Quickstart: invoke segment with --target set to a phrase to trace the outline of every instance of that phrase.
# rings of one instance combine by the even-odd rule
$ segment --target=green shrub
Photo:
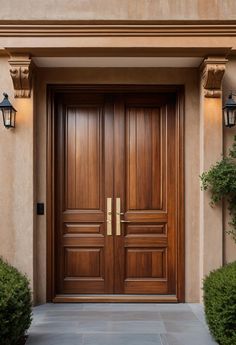
[[[202,173],[200,177],[201,181],[201,187],[203,191],[210,190],[211,199],[210,204],[212,206],[218,203],[223,200],[227,200],[229,213],[231,217],[230,226],[227,232],[231,235],[236,243],[236,135],[234,138],[234,142],[231,149],[229,151],[228,155],[224,156],[220,161],[210,167],[208,171]]]
[[[203,287],[204,291],[204,300],[206,319],[211,333],[217,342],[221,345],[236,345],[236,261],[210,273],[208,277],[205,278]]]
[[[6,263],[0,258],[0,345],[14,345],[19,343],[31,324],[31,306],[31,292],[30,292],[28,279],[14,268]]]

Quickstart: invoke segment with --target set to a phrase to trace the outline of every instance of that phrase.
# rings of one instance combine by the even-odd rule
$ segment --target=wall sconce
[[[0,104],[0,110],[2,111],[3,119],[3,123],[4,125],[7,129],[16,127],[15,126],[15,124],[16,112],[17,112],[8,99],[8,95],[5,93],[3,93],[4,98],[2,102]]]
[[[236,125],[236,103],[233,98],[234,94],[231,92],[228,97],[223,108],[224,119],[224,123],[226,127],[230,128]]]

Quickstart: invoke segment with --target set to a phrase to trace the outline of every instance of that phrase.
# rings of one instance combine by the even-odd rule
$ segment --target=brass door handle
[[[119,236],[121,235],[121,223],[130,223],[131,221],[126,220],[122,220],[120,219],[121,215],[125,215],[123,214],[125,213],[121,212],[121,202],[120,198],[116,198],[116,235]]]
[[[120,218],[121,212],[121,205],[120,198],[116,198],[116,235],[119,236],[121,235],[121,222]]]
[[[107,220],[106,218],[107,226],[107,236],[112,236],[112,198],[107,198]]]

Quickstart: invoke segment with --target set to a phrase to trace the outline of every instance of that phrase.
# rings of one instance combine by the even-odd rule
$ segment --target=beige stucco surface
[[[199,258],[200,277],[199,286],[202,296],[202,281],[209,272],[223,265],[223,237],[222,226],[223,212],[220,204],[213,209],[210,205],[210,193],[201,191],[200,194],[199,215],[200,219],[199,228],[200,239]],[[200,126],[200,144],[199,148],[200,154],[200,174],[205,171],[208,171],[212,164],[213,164],[221,158],[223,147],[222,124],[222,102],[221,98],[209,98],[204,95],[203,81],[201,78],[200,85],[200,112],[199,116]]]
[[[208,209],[209,195],[202,203],[210,216],[203,228],[200,203],[203,197],[199,187],[199,175],[201,168],[201,128],[199,98],[199,72],[197,68],[188,69],[184,68],[170,68],[104,69],[100,68],[66,69],[38,69],[36,77],[35,97],[27,100],[22,99],[14,100],[11,81],[8,70],[8,63],[6,58],[0,58],[2,74],[1,92],[8,90],[10,97],[18,111],[17,116],[17,128],[13,131],[9,131],[0,125],[0,207],[1,211],[0,234],[0,254],[21,270],[27,274],[36,287],[35,292],[35,297],[38,304],[46,301],[46,216],[37,216],[35,225],[34,200],[46,202],[46,89],[47,83],[54,84],[118,83],[149,84],[180,84],[185,85],[185,198],[186,208],[185,212],[186,250],[186,301],[199,301],[200,295],[200,277],[216,266],[216,260],[221,265],[222,247],[215,247],[211,241],[216,236],[210,219],[215,219],[217,225],[221,218],[221,208]],[[226,263],[236,259],[235,245],[229,236],[224,236],[224,256]],[[236,82],[233,78],[233,72],[236,68],[236,61],[229,61],[224,83],[225,89],[236,86]],[[206,148],[213,144],[212,148],[220,158],[220,148],[215,142],[218,138],[213,139],[211,130],[206,136],[205,141]],[[213,126],[219,126],[217,131],[221,131],[220,114],[217,121],[209,108],[208,112],[211,116],[209,129]],[[232,129],[224,132],[225,148],[229,145],[236,130]],[[35,118],[33,115],[33,99],[35,100],[36,107]],[[203,245],[203,238],[207,238],[209,234],[204,250]],[[206,245],[213,246],[214,250],[210,252]],[[211,159],[205,161],[206,167],[210,165]],[[219,238],[222,233],[217,230]],[[217,245],[222,242],[218,239]]]
[[[0,138],[0,255],[30,277],[33,288],[34,264],[34,209],[34,156],[33,152],[34,148],[34,132],[33,93],[30,99],[18,100],[14,99],[14,94],[8,66],[8,59],[0,58],[0,69],[1,73],[0,82],[0,98],[3,99],[2,92],[8,92],[9,97],[17,111],[17,128],[14,130],[6,130],[3,126],[1,113]]]
[[[200,152],[201,129],[199,99],[199,72],[197,68],[188,69],[184,68],[172,68],[104,69],[100,68],[66,69],[39,69],[36,78],[35,102],[37,106],[35,120],[35,134],[33,130],[33,116],[32,99],[25,100],[21,99],[14,100],[11,81],[9,76],[7,59],[1,58],[1,65],[4,78],[1,91],[11,90],[10,97],[18,111],[17,116],[17,128],[13,131],[8,131],[0,125],[0,173],[1,189],[0,202],[1,212],[0,235],[0,250],[2,256],[28,275],[37,288],[35,290],[35,297],[38,304],[46,301],[46,216],[36,216],[36,230],[34,224],[34,192],[36,201],[46,202],[46,84],[53,84],[119,83],[148,84],[180,84],[185,85],[185,198],[186,209],[185,211],[186,251],[186,301],[199,301],[200,295],[200,276],[206,272],[215,265],[215,261],[221,259],[221,248],[216,248],[212,251],[213,257],[209,254],[203,264],[203,250],[207,253],[208,248],[202,249],[200,203],[202,196],[199,186],[199,176],[201,165]],[[235,245],[229,237],[225,236],[224,258],[227,262],[236,259]],[[236,81],[232,80],[232,72],[236,66],[236,62],[232,61],[229,65],[225,78],[226,85],[236,85]],[[225,130],[225,146],[229,145],[235,132],[234,130]],[[221,215],[220,209],[210,209],[212,219],[218,222]],[[215,235],[212,229],[212,224],[205,224],[205,232],[211,230],[208,244]],[[210,145],[211,133],[206,137],[206,145]],[[217,124],[212,116],[210,127]],[[208,207],[209,195],[204,202],[205,207]],[[34,137],[36,150],[34,156]],[[37,182],[34,189],[34,178]],[[37,164],[33,166],[34,159]],[[219,254],[215,255],[217,249]]]
[[[35,208],[36,202],[46,202],[46,163],[47,129],[46,90],[47,84],[115,84],[180,84],[185,86],[185,237],[186,301],[195,302],[200,301],[202,279],[210,270],[230,261],[236,260],[236,245],[229,236],[223,233],[223,228],[227,230],[229,217],[226,207],[222,213],[221,204],[212,209],[209,205],[209,194],[200,191],[199,175],[221,157],[221,153],[227,151],[236,133],[236,128],[222,130],[221,99],[204,99],[199,68],[66,68],[38,69],[35,73],[34,90],[30,99],[14,99],[13,87],[9,71],[8,58],[0,55],[0,101],[2,92],[7,92],[17,111],[16,129],[12,131],[4,128],[0,117],[0,255],[29,276],[34,293],[35,301],[41,303],[46,301],[46,216],[36,216]],[[21,25],[26,19],[35,24],[45,20],[62,21],[99,20],[110,20],[169,21],[173,23],[177,20],[236,20],[236,0],[90,0],[42,0],[36,4],[34,0],[0,0],[0,23],[15,21]],[[174,56],[196,56],[206,57],[207,49],[215,49],[222,56],[232,47],[236,49],[235,35],[214,35],[210,37],[206,34],[176,36],[172,35],[148,35],[121,36],[91,35],[87,37],[82,35],[63,37],[46,34],[19,36],[0,32],[0,54],[6,54],[5,48],[12,52],[23,50],[37,56],[37,52],[43,56],[65,56],[87,54],[91,48],[103,55],[109,50],[125,53],[133,48],[133,54],[152,52],[154,56],[163,56],[163,51],[174,52]],[[230,89],[236,90],[236,58],[230,55],[223,81],[223,96],[226,97]]]
[[[232,57],[229,61],[227,65],[227,69],[223,81],[223,91],[224,98],[223,96],[224,102],[229,95],[230,90],[236,91],[236,57]],[[229,235],[225,234],[224,237],[224,261],[227,263],[236,260],[236,244]],[[236,134],[236,128],[234,127],[230,129],[224,127],[224,153],[227,153],[229,149],[233,142],[234,137]],[[224,218],[224,230],[228,231],[229,227],[228,222],[231,221],[227,210],[227,205],[225,205]]]
[[[12,0],[8,1],[0,0],[0,19],[9,20],[43,20],[47,19],[54,20],[142,20],[164,20],[215,19],[236,19],[236,9],[234,0],[175,0],[118,0],[88,0],[42,0],[38,2],[36,8],[34,0]]]

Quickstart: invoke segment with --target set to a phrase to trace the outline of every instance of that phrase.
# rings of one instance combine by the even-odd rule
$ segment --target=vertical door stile
[[[104,174],[104,186],[105,192],[104,194],[105,200],[110,199],[111,207],[111,223],[106,223],[105,248],[105,280],[106,288],[105,286],[106,293],[113,293],[114,285],[114,266],[113,262],[114,252],[114,243],[113,239],[114,233],[114,195],[113,188],[114,180],[113,182],[114,166],[114,141],[113,137],[114,133],[114,107],[112,97],[106,96],[105,95],[104,113],[104,136],[103,140],[104,150],[104,160],[103,164]],[[110,231],[106,228],[110,226]],[[106,210],[107,214],[108,212],[107,208]]]
[[[114,108],[114,194],[116,201],[119,199],[118,203],[120,203],[120,213],[124,214],[123,217],[125,216],[125,184],[126,182],[125,169],[125,120],[124,97],[121,95],[117,95],[115,99]],[[125,261],[124,254],[125,256],[124,247],[124,226],[120,223],[117,230],[117,223],[116,226],[116,233],[120,231],[120,236],[115,236],[114,240],[115,244],[114,252],[115,250],[114,261],[115,272],[114,281],[114,293],[119,294],[124,293],[124,285],[123,283],[124,279]]]
[[[59,188],[64,185],[63,180],[64,168],[63,170],[64,162],[63,158],[61,162],[56,160],[56,170],[58,173],[57,187],[55,188],[56,194],[55,196],[58,201],[58,206],[56,214],[56,221],[55,228],[60,230],[56,232],[55,236],[55,240],[58,244],[55,249],[56,261],[60,263],[59,265],[56,265],[56,293],[58,288],[61,289],[63,288],[63,272],[64,268],[63,257],[61,254],[62,240],[62,234],[63,230],[60,225],[62,222],[63,200],[64,198],[63,192],[63,188]],[[58,105],[57,109],[58,113],[57,129],[58,137],[58,144],[56,148],[57,152],[56,153],[57,157],[64,149],[64,134],[63,127],[64,109],[62,105]]]

